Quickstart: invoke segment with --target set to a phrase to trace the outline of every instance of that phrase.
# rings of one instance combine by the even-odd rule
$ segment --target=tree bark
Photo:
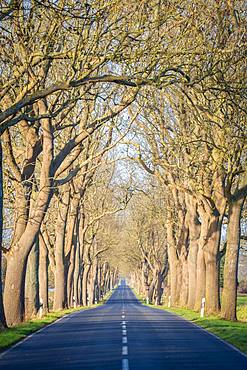
[[[42,222],[51,198],[52,180],[51,175],[50,177],[53,155],[53,138],[51,124],[49,119],[41,119],[41,125],[43,129],[43,156],[40,177],[40,190],[35,205],[30,213],[28,221],[24,232],[16,244],[13,245],[8,253],[5,285],[4,294],[4,304],[6,311],[6,316],[7,322],[11,325],[20,323],[24,318],[24,290],[26,266],[28,255],[34,243]],[[45,113],[46,111],[44,102],[39,102],[41,107],[41,113]]]
[[[68,213],[70,194],[68,186],[64,186],[63,193],[61,197],[58,201],[58,212],[56,228],[55,260],[56,264],[55,275],[55,284],[54,301],[53,310],[61,310],[65,308],[67,304],[66,299],[66,288],[65,265],[65,235],[66,225]]]
[[[0,139],[0,330],[6,328],[7,326],[4,309],[3,300],[3,296],[2,277],[2,245],[3,225],[3,169],[2,171],[3,167],[2,145],[1,138]]]
[[[197,205],[195,201],[192,197],[187,195],[186,200],[187,212],[186,217],[186,221],[189,232],[189,246],[187,262],[188,262],[188,300],[187,304],[188,308],[193,309],[195,305],[196,296],[197,274],[197,262],[198,246],[200,235],[201,224],[198,218],[197,209]]]
[[[245,200],[244,196],[243,198],[229,204],[228,222],[227,233],[227,247],[225,256],[224,273],[224,282],[222,296],[222,300],[221,317],[225,319],[232,320],[236,320],[237,318],[236,314],[237,292],[237,286],[238,264],[240,241],[240,229],[241,211]]]
[[[203,247],[200,245],[198,250],[197,259],[196,281],[196,286],[195,303],[194,310],[199,311],[201,307],[201,304],[202,298],[205,298],[206,275],[206,271],[204,255]]]
[[[48,252],[43,238],[41,234],[39,236],[39,244],[40,248],[39,255],[39,285],[40,303],[42,307],[42,312],[44,316],[49,310],[48,288]]]
[[[86,263],[84,266],[82,281],[82,304],[83,306],[87,306],[88,304],[88,277],[91,266],[91,264],[90,263]]]
[[[75,297],[74,296],[75,287],[73,287],[74,278],[75,262],[76,245],[74,243],[71,248],[70,254],[70,258],[68,271],[67,278],[67,299],[68,307],[73,307]]]
[[[204,252],[206,271],[206,282],[205,293],[206,303],[205,308],[207,314],[214,314],[219,312],[219,279],[217,257],[218,257],[221,232],[221,217],[211,216],[209,223],[209,228],[208,232],[209,234],[208,239],[204,248]]]
[[[37,237],[36,240],[28,256],[26,273],[25,280],[25,319],[27,320],[33,318],[37,315],[40,306],[39,295],[39,243]]]

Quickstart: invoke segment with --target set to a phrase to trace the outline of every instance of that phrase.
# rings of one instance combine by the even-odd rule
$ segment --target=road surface
[[[247,370],[247,357],[196,326],[174,315],[164,311],[144,306],[136,298],[128,286],[122,281],[121,285],[116,289],[108,302],[104,305],[94,309],[74,313],[43,329],[9,350],[0,355],[0,369],[9,370],[101,370],[199,370]]]

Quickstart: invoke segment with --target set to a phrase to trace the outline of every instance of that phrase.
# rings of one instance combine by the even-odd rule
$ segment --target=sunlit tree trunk
[[[24,232],[16,244],[11,246],[11,250],[7,255],[7,266],[4,295],[4,303],[6,314],[7,323],[10,325],[16,324],[20,322],[24,319],[24,292],[26,267],[28,255],[34,243],[50,201],[51,197],[52,180],[50,176],[53,154],[53,139],[50,120],[48,119],[42,119],[41,122],[43,129],[43,154],[40,179],[40,188],[35,205],[32,210]],[[40,111],[45,113],[46,111],[44,103],[40,101],[41,107]]]
[[[42,308],[42,312],[44,316],[49,310],[48,289],[48,252],[43,238],[41,234],[39,236],[39,248],[40,246],[39,253],[39,286],[40,304]]]
[[[54,304],[53,306],[54,310],[60,310],[65,308],[67,304],[66,299],[66,288],[65,265],[65,234],[67,218],[68,213],[70,193],[67,185],[63,190],[63,193],[61,197],[58,201],[58,208],[56,228],[55,260],[56,261],[55,280]]]
[[[2,168],[3,163],[2,150],[2,146],[1,137],[0,139],[0,330],[6,327],[7,326],[6,321],[3,303],[2,274],[2,245],[3,225],[3,169],[2,171],[3,167]]]
[[[222,299],[221,316],[226,319],[231,320],[236,320],[237,318],[236,314],[237,294],[237,286],[238,264],[239,252],[240,240],[240,236],[241,228],[240,230],[241,211],[245,200],[245,196],[236,201],[230,202],[228,214],[227,241],[227,245],[225,257],[224,272],[224,282],[222,295]]]
[[[40,307],[39,294],[39,242],[37,237],[35,242],[28,256],[26,273],[25,280],[25,320],[32,318],[36,316],[38,312]]]

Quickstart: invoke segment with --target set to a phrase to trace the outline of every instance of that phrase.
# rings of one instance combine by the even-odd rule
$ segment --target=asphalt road
[[[93,309],[74,313],[41,330],[9,350],[0,355],[0,369],[9,370],[90,370],[197,370],[203,369],[212,370],[247,370],[247,357],[196,326],[170,313],[144,306],[138,302],[131,290],[122,282],[121,286],[116,289],[108,302],[103,306]]]

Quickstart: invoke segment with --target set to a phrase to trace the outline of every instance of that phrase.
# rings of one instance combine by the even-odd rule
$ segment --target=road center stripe
[[[123,346],[122,349],[122,355],[128,355],[128,347],[127,346]]]
[[[122,370],[129,370],[129,363],[128,359],[122,359]]]
[[[127,344],[127,337],[125,336],[122,337],[122,342],[123,344]]]

